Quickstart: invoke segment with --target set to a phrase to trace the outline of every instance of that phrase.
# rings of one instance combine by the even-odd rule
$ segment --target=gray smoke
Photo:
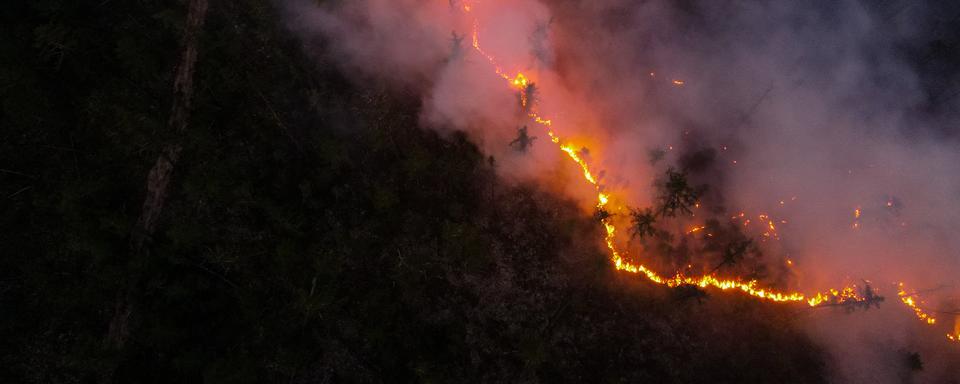
[[[714,149],[712,161],[696,178],[711,184],[712,192],[729,212],[766,213],[778,221],[780,240],[765,250],[795,262],[789,285],[812,291],[867,279],[888,299],[879,310],[846,314],[828,309],[811,310],[808,316],[811,332],[831,349],[838,382],[900,382],[911,377],[920,382],[939,382],[958,375],[957,344],[947,345],[943,335],[958,326],[953,315],[940,313],[937,327],[923,325],[897,300],[894,282],[906,282],[909,291],[936,288],[922,295],[929,310],[956,310],[960,267],[960,203],[960,142],[956,140],[958,98],[952,98],[957,70],[925,66],[930,43],[950,32],[945,21],[960,15],[960,7],[928,5],[910,1],[802,3],[798,2],[569,0],[467,1],[362,0],[316,4],[306,0],[286,1],[292,28],[308,39],[323,39],[323,56],[360,80],[413,90],[424,100],[423,125],[433,128],[463,130],[500,162],[503,176],[516,180],[534,179],[579,199],[587,210],[593,205],[593,192],[537,126],[529,128],[538,138],[530,152],[521,155],[507,145],[525,120],[517,110],[517,94],[496,75],[487,59],[472,49],[473,19],[479,20],[481,44],[510,77],[520,71],[530,75],[538,86],[537,110],[554,119],[557,133],[589,149],[590,164],[604,171],[604,185],[631,206],[650,206],[655,196],[651,183],[670,165],[697,149]],[[904,370],[904,355],[919,351],[926,368],[917,374]],[[649,152],[663,149],[665,160],[651,164]]]

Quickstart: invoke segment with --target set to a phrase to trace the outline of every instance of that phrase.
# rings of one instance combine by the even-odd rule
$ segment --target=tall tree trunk
[[[168,129],[178,136],[187,131],[194,85],[194,71],[198,53],[198,42],[207,13],[208,0],[189,0],[187,19],[181,42],[180,60],[177,66],[173,87],[173,102],[171,114],[168,121]],[[130,257],[133,261],[149,257],[149,242],[154,233],[165,203],[173,171],[183,148],[179,142],[174,141],[165,145],[147,176],[146,194],[140,215],[130,237]],[[124,346],[130,334],[130,320],[134,310],[134,298],[140,278],[136,275],[130,277],[125,289],[119,295],[109,327],[106,339],[107,344],[118,349]]]

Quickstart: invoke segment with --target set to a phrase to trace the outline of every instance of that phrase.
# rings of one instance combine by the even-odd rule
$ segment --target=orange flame
[[[617,270],[641,274],[653,282],[671,287],[683,285],[695,285],[703,288],[712,287],[722,290],[738,290],[755,297],[780,302],[807,302],[811,307],[830,300],[839,301],[857,298],[852,288],[848,287],[838,291],[833,289],[828,293],[817,293],[815,297],[807,298],[804,294],[796,292],[778,292],[772,289],[759,287],[756,280],[745,281],[730,279],[720,279],[711,275],[696,277],[685,276],[679,273],[667,279],[642,265],[634,264],[624,259],[616,245],[616,229],[610,218],[603,218],[602,223],[606,231],[605,242],[611,253],[611,259]],[[556,143],[563,152],[581,168],[584,179],[597,189],[597,208],[604,208],[609,202],[610,197],[602,188],[587,162],[572,144],[561,144],[561,139],[551,128],[552,120],[544,118],[535,112],[528,115],[537,123],[545,127],[552,142]],[[479,43],[479,21],[474,20],[473,45],[476,51],[488,59],[493,66],[496,73],[506,80],[514,88],[529,81],[521,73],[512,78],[505,74],[492,55],[484,52]],[[677,80],[675,84],[682,85],[682,81]]]
[[[652,282],[670,287],[685,285],[692,285],[704,288],[711,287],[723,291],[734,290],[759,299],[777,302],[789,302],[804,303],[811,307],[829,304],[838,304],[850,301],[861,301],[866,300],[858,294],[853,286],[829,290],[808,295],[798,292],[782,292],[769,288],[760,287],[757,280],[722,279],[712,275],[706,275],[697,277],[685,276],[680,272],[668,278],[660,275],[641,264],[636,264],[624,259],[616,244],[616,228],[610,217],[604,217],[601,221],[606,233],[604,240],[609,251],[611,261],[617,270],[642,275]],[[604,209],[610,201],[610,195],[604,191],[587,162],[572,144],[564,142],[552,129],[553,121],[542,116],[535,112],[531,112],[527,115],[536,123],[544,127],[551,140],[581,168],[584,179],[597,190],[597,208]],[[513,88],[521,90],[528,85],[529,79],[521,73],[511,78],[497,63],[494,57],[483,50],[479,42],[479,21],[474,19],[472,40],[474,49],[488,60],[497,74]],[[937,321],[917,306],[913,298],[908,296],[902,289],[902,282],[898,294],[902,302],[913,310],[918,318],[928,324],[933,325]],[[769,231],[766,235],[776,234],[776,225],[766,214],[761,214],[759,218],[766,223]],[[960,329],[954,334],[947,334],[947,338],[952,341],[960,341]],[[855,220],[860,219],[860,207],[853,212]],[[683,80],[673,80],[673,85],[684,86]],[[696,227],[686,233],[698,232],[704,227]],[[732,218],[744,218],[744,212]],[[469,6],[464,6],[465,11],[470,12]],[[743,225],[748,225],[750,220],[746,219]],[[854,228],[859,227],[859,223],[855,221]],[[787,260],[788,265],[793,265],[792,260]]]
[[[915,294],[908,294],[904,289],[904,283],[900,282],[898,285],[898,296],[903,304],[910,308],[920,320],[930,325],[936,324],[936,318],[935,318],[928,314],[920,308],[917,302],[914,298]]]
[[[528,85],[528,80],[522,73],[518,73],[511,81],[511,83],[514,87],[522,90],[524,88]]]

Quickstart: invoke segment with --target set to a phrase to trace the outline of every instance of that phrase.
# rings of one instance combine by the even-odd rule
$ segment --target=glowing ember
[[[904,285],[901,281],[898,285],[898,296],[903,304],[913,310],[918,319],[930,325],[936,324],[936,319],[922,310],[914,298],[915,294],[908,294],[904,289]]]
[[[861,211],[860,207],[856,207],[854,211],[854,223],[852,224],[852,228],[857,230],[860,226],[860,224],[859,220],[861,216]]]
[[[521,73],[518,73],[511,81],[511,83],[514,87],[522,90],[523,88],[527,87],[528,83],[528,79]]]

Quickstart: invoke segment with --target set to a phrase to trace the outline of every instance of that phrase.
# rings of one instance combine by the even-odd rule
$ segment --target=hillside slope
[[[0,75],[3,79],[0,152],[0,193],[6,213],[0,221],[0,313],[0,375],[5,383],[304,382],[824,382],[825,356],[798,328],[792,308],[769,306],[726,295],[701,298],[655,287],[613,271],[597,241],[601,227],[572,202],[529,185],[511,185],[496,178],[496,159],[487,158],[463,133],[444,136],[418,126],[418,98],[349,77],[302,54],[301,43],[284,30],[273,8],[254,1],[212,2],[199,56],[191,130],[180,137],[166,131],[177,48],[185,10],[181,2],[160,0],[80,6],[68,1],[52,0],[11,5],[2,15],[0,49]],[[163,146],[174,140],[184,145],[168,201],[147,259],[131,259],[128,244],[142,202],[147,171]],[[118,348],[105,341],[118,298],[133,286],[129,341]]]

